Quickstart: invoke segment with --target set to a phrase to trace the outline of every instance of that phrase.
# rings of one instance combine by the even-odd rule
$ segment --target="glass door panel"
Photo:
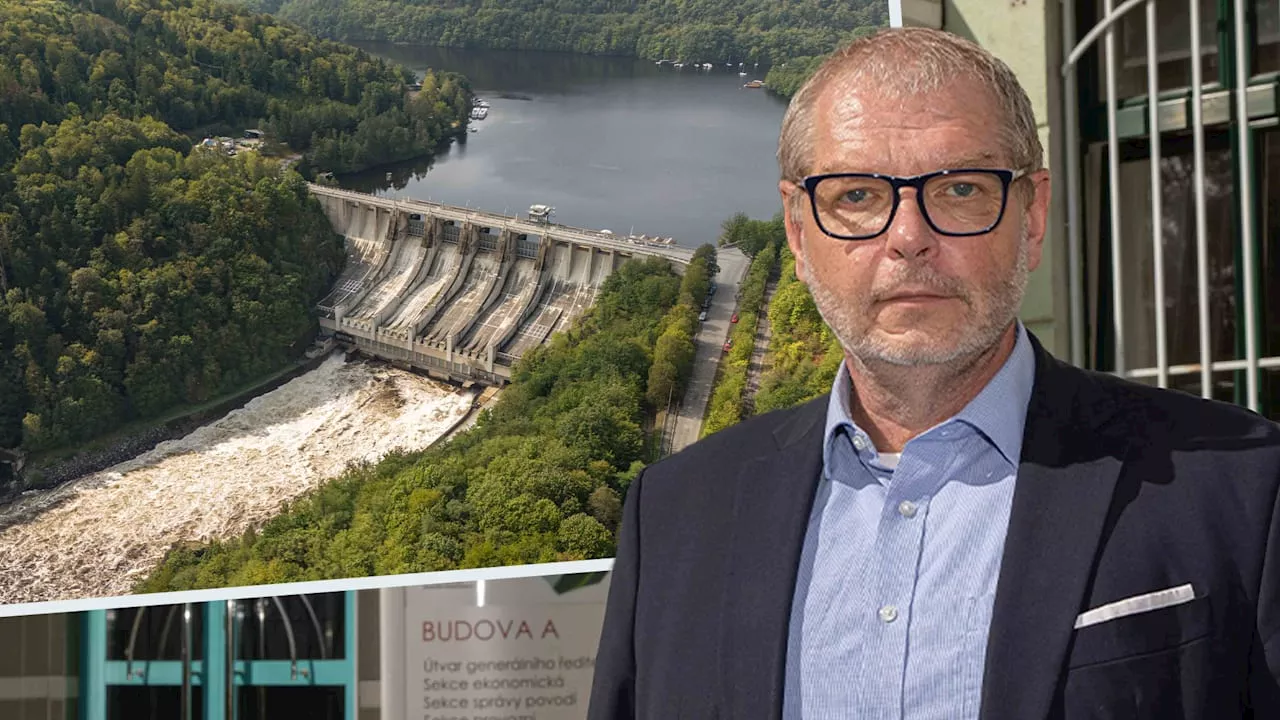
[[[83,615],[85,645],[81,718],[88,720],[254,720],[258,718],[319,718],[323,720],[355,720],[354,625],[355,593],[330,593],[90,612]]]

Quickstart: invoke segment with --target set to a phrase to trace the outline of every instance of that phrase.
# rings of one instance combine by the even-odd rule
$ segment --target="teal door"
[[[84,720],[256,720],[301,718],[321,720],[355,720],[355,593],[347,592],[85,612],[80,717]]]

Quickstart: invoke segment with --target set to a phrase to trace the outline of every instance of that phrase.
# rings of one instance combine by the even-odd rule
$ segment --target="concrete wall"
[[[1051,169],[1054,194],[1042,263],[1032,275],[1022,313],[1025,325],[1040,338],[1051,353],[1064,358],[1069,356],[1069,330],[1066,275],[1065,222],[1062,206],[1065,196],[1057,168],[1061,154],[1060,144],[1061,48],[1060,6],[1056,0],[944,0],[942,11],[942,28],[977,42],[1009,65],[1026,91],[1033,105],[1042,144],[1046,151],[1045,165]]]

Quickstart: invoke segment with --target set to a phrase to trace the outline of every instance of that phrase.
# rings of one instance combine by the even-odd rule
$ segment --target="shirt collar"
[[[1026,413],[1034,382],[1035,358],[1025,327],[1018,321],[1014,348],[1004,364],[978,395],[955,416],[939,425],[959,420],[975,428],[1016,468],[1020,460]],[[852,384],[846,365],[842,361],[834,380],[827,410],[823,449],[824,468],[829,468],[834,439],[842,428],[847,428],[851,436],[864,438],[870,450],[869,437],[851,420],[850,403]]]

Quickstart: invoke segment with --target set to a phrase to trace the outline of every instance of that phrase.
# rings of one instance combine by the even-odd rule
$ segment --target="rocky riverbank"
[[[79,477],[99,472],[152,450],[161,443],[178,439],[242,406],[254,398],[274,390],[300,375],[316,368],[324,361],[328,354],[299,361],[291,368],[267,382],[230,397],[215,405],[180,417],[129,436],[100,449],[78,453],[70,457],[37,467],[28,466],[21,475],[0,486],[0,506],[14,501],[27,491],[48,489]]]

